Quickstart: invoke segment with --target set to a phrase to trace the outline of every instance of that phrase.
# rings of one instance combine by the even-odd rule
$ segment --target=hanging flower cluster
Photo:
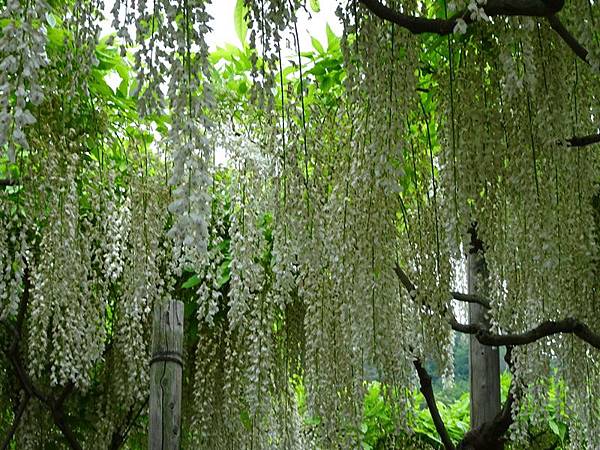
[[[89,288],[89,258],[80,227],[79,212],[79,200],[76,187],[77,156],[67,155],[64,164],[50,160],[46,161],[48,173],[47,181],[50,193],[46,199],[48,206],[47,226],[41,231],[39,260],[32,269],[31,333],[37,337],[30,342],[31,373],[40,378],[49,359],[51,361],[50,376],[52,384],[66,384],[71,381],[77,385],[85,385],[89,382],[90,370],[99,354],[99,347],[103,343],[90,340],[96,333],[87,333],[89,326],[93,327],[97,322],[94,316],[99,317],[103,312],[88,308]]]
[[[204,36],[208,30],[207,22],[210,18],[205,10],[204,1],[191,1],[184,2],[181,16],[178,10],[165,4],[165,13],[177,26],[171,37],[170,76],[167,94],[170,100],[171,115],[173,122],[166,145],[172,149],[173,159],[173,170],[169,182],[174,188],[173,193],[174,199],[169,208],[175,219],[170,235],[182,249],[182,261],[197,267],[206,250],[208,238],[208,224],[210,212],[210,202],[208,191],[211,184],[210,173],[208,168],[211,158],[211,145],[207,134],[211,126],[207,115],[202,113],[213,104],[211,88],[207,80],[209,76],[208,49]]]
[[[169,235],[174,241],[179,261],[178,274],[187,266],[199,271],[207,249],[210,202],[208,192],[211,182],[209,166],[212,152],[210,138],[211,122],[207,113],[214,103],[212,91],[209,81],[208,47],[205,41],[210,17],[206,11],[206,0],[187,0],[180,3],[158,0],[149,4],[144,1],[138,5],[117,1],[113,5],[113,27],[117,30],[124,52],[127,45],[137,44],[134,53],[137,82],[135,93],[138,97],[138,109],[143,117],[168,113],[172,119],[167,139],[160,144],[172,162],[172,170],[169,174],[169,183],[173,190],[173,199],[169,207],[174,219]],[[130,34],[135,23],[135,38]]]
[[[493,333],[521,333],[544,321],[572,316],[597,331],[598,253],[598,157],[594,147],[570,148],[564,138],[598,129],[598,53],[590,49],[586,64],[576,61],[547,22],[529,17],[499,18],[490,26],[485,0],[466,0],[449,5],[446,14],[465,10],[467,15],[443,41],[414,35],[371,14],[361,2],[338,8],[344,35],[318,55],[303,56],[296,21],[305,1],[245,1],[251,46],[239,52],[248,62],[248,74],[212,79],[206,37],[209,30],[208,0],[117,0],[112,4],[113,23],[123,54],[133,54],[137,112],[105,114],[90,99],[91,86],[104,76],[95,57],[103,1],[75,1],[64,18],[64,56],[47,67],[48,5],[41,1],[7,1],[0,14],[0,148],[7,148],[11,171],[20,175],[19,185],[0,197],[0,289],[0,320],[14,320],[22,311],[24,363],[32,380],[54,390],[70,385],[98,405],[97,426],[84,436],[86,448],[106,448],[147,397],[151,309],[159,302],[184,297],[194,329],[186,356],[190,382],[189,428],[192,448],[288,449],[361,447],[365,381],[381,380],[396,430],[411,428],[409,391],[415,384],[413,361],[433,360],[444,377],[452,378],[451,290],[462,281],[458,263],[471,246],[468,230],[476,226],[489,271],[490,324]],[[524,445],[528,425],[542,423],[553,377],[565,386],[557,399],[571,425],[570,439],[579,449],[600,447],[594,389],[600,385],[599,355],[572,336],[554,335],[513,351],[515,405],[511,436],[516,446]],[[590,48],[596,47],[599,3],[577,0],[565,8],[571,29]],[[17,440],[26,449],[57,441],[48,415],[37,406],[28,406]],[[383,2],[407,14],[433,14],[423,2]],[[227,168],[213,167],[216,146],[227,152]],[[228,86],[240,78],[251,87],[234,93]],[[286,62],[282,42],[289,42],[293,63]],[[306,405],[298,405],[295,390],[305,389]],[[400,273],[406,272],[414,286],[403,284]],[[112,99],[101,107],[123,107]]]
[[[123,255],[124,263],[122,278],[122,302],[116,306],[117,321],[123,325],[118,326],[115,339],[123,356],[115,363],[124,365],[123,372],[127,377],[124,381],[125,385],[117,386],[126,400],[130,396],[141,401],[148,393],[148,369],[150,332],[149,327],[152,307],[166,297],[163,267],[165,267],[167,255],[162,244],[164,226],[166,222],[164,187],[158,179],[146,176],[141,172],[135,173],[129,181],[129,200],[124,204],[131,203],[131,215],[128,233],[128,245]]]
[[[47,36],[44,30],[45,15],[47,11],[46,2],[39,0],[28,2],[23,2],[16,0],[9,0],[1,10],[0,15],[3,25],[0,31],[0,147],[8,147],[8,160],[15,162],[17,148],[29,149],[26,133],[27,126],[34,124],[36,120],[30,109],[30,105],[39,105],[43,99],[42,87],[39,78],[39,72],[47,64],[46,47]]]
[[[598,159],[592,150],[565,147],[563,139],[582,127],[589,130],[594,127],[593,106],[588,91],[594,78],[593,72],[563,63],[571,57],[568,49],[552,46],[553,30],[531,18],[507,20],[507,27],[494,30],[499,44],[488,51],[481,51],[476,40],[460,54],[461,64],[451,65],[439,83],[452,94],[444,96],[443,134],[446,145],[442,147],[443,189],[447,222],[458,228],[454,232],[456,247],[468,248],[470,242],[463,231],[476,222],[478,236],[484,243],[485,257],[490,269],[489,294],[492,300],[491,325],[496,332],[525,332],[541,322],[559,317],[575,317],[586,323],[594,323],[594,297],[598,256],[594,204],[597,188]],[[594,415],[588,411],[580,391],[586,383],[593,385],[597,379],[596,358],[584,344],[569,336],[557,335],[514,351],[515,393],[519,392],[511,436],[518,445],[525,445],[528,425],[544,421],[542,404],[548,403],[549,381],[554,376],[567,384],[566,401],[570,412],[586,423],[581,428],[574,427],[573,441],[582,448],[592,448],[597,444],[588,427],[593,427]],[[584,361],[586,377],[581,381],[581,367],[566,362],[578,357]],[[549,361],[561,361],[556,369]]]
[[[0,245],[0,266],[2,270],[0,281],[0,319],[4,319],[8,317],[15,316],[18,310],[19,302],[24,289],[23,284],[25,272],[29,255],[28,249],[29,245],[27,241],[27,231],[26,227],[20,225],[20,221],[16,216],[11,219],[5,219],[0,222],[1,229],[8,231]]]

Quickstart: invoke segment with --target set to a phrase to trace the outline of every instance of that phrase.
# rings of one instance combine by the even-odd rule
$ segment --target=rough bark
[[[475,335],[471,335],[469,363],[470,369],[470,417],[472,429],[478,429],[493,421],[500,411],[500,378],[499,355],[498,347],[488,346],[479,342]],[[475,224],[470,228],[471,238],[471,245],[467,257],[468,275],[468,290],[470,295],[486,295],[488,287],[488,272],[485,260],[483,244],[477,237]],[[486,308],[478,303],[469,303],[469,319],[471,324],[478,324],[485,329],[489,329],[489,322]]]

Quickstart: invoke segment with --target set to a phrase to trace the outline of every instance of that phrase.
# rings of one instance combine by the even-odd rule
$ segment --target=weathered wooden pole
[[[182,356],[184,308],[183,303],[179,301],[169,301],[171,302],[157,304],[154,311],[152,335],[152,357],[150,365],[149,432],[149,450],[179,450],[181,430],[181,400],[183,361]]]
[[[471,335],[470,340],[470,397],[471,429],[477,428],[493,419],[500,411],[500,377],[499,354],[498,348],[481,345],[475,337]],[[488,292],[488,272],[482,242],[478,239],[476,231],[476,224],[470,228],[471,238],[471,244],[467,258],[468,293],[486,296]],[[481,324],[489,328],[489,321],[486,315],[487,311],[481,304],[469,303],[469,322]]]

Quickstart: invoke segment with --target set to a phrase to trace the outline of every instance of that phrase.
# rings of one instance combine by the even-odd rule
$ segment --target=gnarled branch
[[[0,187],[3,187],[12,186],[16,184],[16,181],[12,179],[0,179]]]
[[[513,393],[513,388],[512,381],[509,389],[507,398],[500,412],[490,421],[475,429],[469,431],[460,442],[457,447],[459,450],[478,449],[486,448],[491,450],[502,449],[505,440],[505,435],[513,421],[512,412],[512,407],[516,399],[520,394],[519,392]],[[512,364],[511,357],[512,347],[509,346],[504,359],[512,372]]]
[[[551,15],[547,17],[549,23],[551,27],[571,49],[578,57],[588,64],[587,58],[588,52],[575,38],[564,26],[560,20],[556,15]]]
[[[566,318],[559,321],[549,321],[543,322],[536,327],[526,332],[522,333],[495,334],[486,329],[480,324],[463,324],[457,321],[451,311],[447,311],[449,318],[449,322],[453,330],[461,333],[474,335],[481,344],[491,346],[517,346],[530,344],[546,337],[556,334],[573,334],[595,348],[600,349],[600,335],[594,332],[585,324],[574,318]],[[416,297],[417,288],[400,266],[396,265],[395,270],[398,277],[413,299]],[[462,297],[467,294],[461,294]]]
[[[600,133],[596,134],[592,134],[584,136],[577,137],[577,136],[567,139],[567,144],[571,147],[582,147],[595,144],[600,142]]]
[[[72,450],[83,450],[77,438],[72,429],[65,419],[63,406],[65,401],[73,391],[75,387],[73,383],[69,383],[55,399],[47,395],[33,383],[21,359],[19,351],[19,346],[23,333],[23,329],[27,307],[29,300],[30,289],[29,268],[25,266],[24,275],[24,291],[20,299],[17,317],[16,324],[12,324],[8,318],[0,321],[14,337],[8,348],[2,348],[14,369],[17,378],[22,388],[28,397],[35,397],[48,408],[54,423],[59,429]]]
[[[489,300],[477,295],[461,293],[462,292],[451,291],[450,294],[453,299],[458,301],[470,303],[475,303],[480,305],[488,309],[490,308],[490,304]],[[403,269],[397,264],[394,269],[398,277],[405,288],[408,292],[410,296],[414,299],[416,295],[417,289]]]
[[[402,284],[408,292],[413,299],[416,295],[416,286],[412,282],[404,270],[397,264],[394,268],[395,272]]]
[[[420,360],[416,359],[413,364],[417,372],[420,384],[420,390],[424,397],[431,415],[435,427],[446,450],[455,450],[455,447],[449,435],[438,409],[432,385],[431,377],[424,367],[422,365]]]
[[[564,26],[556,15],[564,7],[564,0],[488,0],[483,8],[488,17],[504,16],[543,17],[547,18],[552,28],[580,59],[587,63],[587,57],[588,51],[582,46]],[[458,20],[462,19],[467,25],[473,22],[468,10],[463,10],[449,19],[442,19],[413,16],[399,12],[385,5],[378,0],[359,0],[363,5],[374,14],[384,20],[389,21],[402,27],[414,34],[431,33],[441,35],[446,35],[453,32]]]
[[[145,400],[137,411],[137,413],[135,408],[135,403],[131,405],[125,421],[122,427],[120,426],[113,432],[110,445],[108,450],[118,450],[124,445],[130,431],[133,426],[143,411],[147,407],[149,400],[149,396],[147,396]]]
[[[389,7],[377,0],[359,0],[363,5],[378,17],[396,24],[408,30],[413,34],[430,33],[445,35],[452,33],[459,18],[468,23],[473,23],[468,10],[462,11],[448,19],[426,18],[404,14]],[[564,5],[564,0],[489,0],[483,7],[488,17],[501,16],[514,16],[547,17],[555,14],[561,10]]]
[[[377,0],[360,0],[361,3],[375,15],[384,20],[389,21],[406,29],[414,34],[431,33],[443,35],[452,33],[457,19],[460,17],[456,17],[449,19],[433,19],[409,15],[398,12]]]
[[[16,178],[0,178],[0,188],[2,188],[14,186],[19,186],[23,184],[25,182],[29,181],[29,177],[23,176],[22,177]]]
[[[474,335],[481,344],[491,346],[517,346],[531,344],[543,338],[551,336],[555,334],[573,334],[595,348],[600,349],[600,335],[595,333],[585,324],[574,318],[566,318],[559,321],[547,321],[543,322],[536,327],[523,333],[494,334],[487,330],[479,324],[461,324],[452,315],[449,322],[454,330],[462,333]]]
[[[17,346],[13,344],[10,349],[4,349],[14,369],[21,387],[25,390],[27,396],[34,397],[44,404],[49,410],[52,417],[53,421],[62,433],[70,448],[74,450],[83,450],[71,427],[65,420],[64,415],[63,404],[72,391],[74,387],[72,383],[66,386],[57,399],[46,396],[32,381],[29,375],[23,365],[18,353]],[[16,329],[6,322],[4,323],[16,333]],[[17,341],[21,338],[17,333],[15,337]]]
[[[19,425],[24,412],[28,404],[31,397],[27,392],[23,399],[20,403],[18,408],[14,416],[13,421],[0,447],[1,450],[7,450],[10,445],[14,435]]]
[[[74,388],[74,383],[69,383],[64,389],[58,399],[49,401],[47,405],[50,410],[54,423],[60,430],[72,450],[83,450],[77,438],[72,429],[65,419],[63,404],[66,399],[72,392]]]
[[[488,300],[478,295],[461,293],[462,292],[451,291],[450,293],[453,299],[459,301],[469,303],[473,303],[478,304],[488,309],[490,308],[490,304]]]

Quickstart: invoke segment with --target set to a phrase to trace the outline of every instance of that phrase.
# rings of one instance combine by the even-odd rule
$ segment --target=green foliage
[[[340,46],[340,38],[336,35],[328,24],[326,28],[327,48],[316,38],[311,38],[314,49],[310,51],[305,51],[300,54],[303,59],[302,82],[305,90],[304,95],[304,101],[307,108],[307,120],[310,118],[310,106],[329,109],[338,106],[339,99],[344,91],[343,82],[346,76],[342,63],[343,59]],[[252,68],[252,58],[257,57],[257,65],[261,66],[263,62],[261,58],[253,54],[254,50],[246,46],[240,48],[228,43],[224,47],[218,47],[208,58],[215,68],[213,72],[213,83],[220,101],[230,104],[232,108],[239,108],[250,99],[252,84],[250,75]],[[288,95],[288,89],[290,84],[293,92],[300,95],[300,68],[295,64],[284,65],[280,71],[276,68],[275,80],[280,82],[276,97],[280,99],[283,92],[284,100]],[[243,0],[237,2],[236,12],[236,30],[240,22],[240,32],[244,33],[248,30],[243,28],[244,21],[240,19],[242,12]],[[255,113],[260,114],[260,110]]]
[[[245,4],[245,0],[237,0],[234,10],[234,23],[237,36],[242,46],[246,47],[246,41],[248,29],[248,26],[246,18],[248,12]]]
[[[391,417],[390,405],[384,401],[382,390],[383,388],[379,382],[372,382],[369,387],[364,399],[364,419],[361,425],[362,443],[364,449],[369,450],[381,448],[386,437],[394,433],[395,427]]]
[[[364,450],[381,450],[393,448],[416,448],[442,450],[443,446],[432,420],[423,395],[416,389],[410,394],[413,407],[409,430],[397,430],[392,418],[391,406],[384,396],[386,387],[376,380],[368,384],[363,405],[363,421],[360,427],[361,442]],[[568,442],[568,428],[564,419],[554,406],[555,389],[551,387],[550,394],[551,402],[547,409],[548,420],[540,426],[529,425],[528,433],[530,438],[528,449],[539,450],[550,448],[565,449]],[[449,435],[455,443],[459,442],[470,429],[470,414],[469,391],[464,391],[456,400],[449,402],[440,401],[438,394],[437,402],[439,410]],[[308,415],[306,407],[306,393],[300,377],[295,377],[292,381],[295,390],[298,409],[303,419],[303,425],[309,429],[318,426],[321,422],[320,418]],[[502,400],[506,399],[511,380],[510,374],[504,372],[501,378]]]

